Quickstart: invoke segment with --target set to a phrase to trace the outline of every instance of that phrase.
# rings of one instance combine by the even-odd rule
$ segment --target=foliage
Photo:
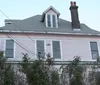
[[[3,52],[0,52],[0,85],[15,85],[14,82],[14,72],[11,66],[11,65],[6,63],[7,59],[4,57]]]
[[[59,81],[59,76],[57,71],[52,71],[51,76],[52,81],[51,79],[51,85],[59,85],[60,84]]]
[[[65,65],[61,66],[61,70],[60,74],[62,74],[59,76],[58,68],[55,68],[56,66],[53,58],[51,58],[50,54],[47,54],[47,58],[45,63],[44,60],[40,59],[38,60],[30,61],[30,58],[28,58],[28,54],[22,54],[24,55],[22,63],[16,65],[10,64],[12,63],[7,63],[7,59],[3,54],[3,52],[0,52],[0,85],[100,85],[100,59],[98,56],[97,61],[98,62],[94,62],[94,65],[90,66],[86,65],[86,67],[81,65],[80,66],[80,61],[81,61],[80,57],[76,56],[73,61],[69,61],[71,62],[67,65]],[[20,72],[19,70],[20,67]]]
[[[27,80],[29,85],[60,85],[58,84],[59,80],[58,82],[59,78],[59,76],[57,72],[57,71],[54,70],[54,71],[50,69],[51,67],[50,68],[51,64],[50,66],[51,62],[50,64],[51,60],[49,63],[48,61],[49,65],[46,65],[44,61],[39,59],[40,60],[36,60],[32,62],[30,62],[30,58],[29,60],[28,55],[24,55],[23,59],[23,63],[21,64],[22,68],[22,71],[26,74]]]
[[[54,64],[54,58],[51,58],[51,56],[48,52],[46,61],[48,66],[50,66]]]
[[[80,57],[78,57],[76,56],[72,62],[68,64],[67,66],[65,66],[65,68],[62,69],[62,75],[61,76],[64,80],[62,80],[63,81],[63,85],[66,85],[66,83],[70,85],[82,85],[83,84],[83,69],[81,65],[79,65],[79,62],[80,62]],[[66,78],[66,80],[64,78]],[[67,80],[67,82],[65,82]],[[69,78],[67,79],[67,78]],[[65,76],[65,77],[64,76]],[[64,77],[64,78],[63,77]]]
[[[90,70],[88,78],[90,85],[100,85],[100,67],[99,62],[100,64],[100,58],[98,56],[97,60],[96,64],[94,64],[91,68],[91,72]]]

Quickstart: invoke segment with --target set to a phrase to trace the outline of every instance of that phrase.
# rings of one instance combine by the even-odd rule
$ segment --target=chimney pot
[[[72,7],[74,4],[75,3],[71,1],[70,3]]]
[[[74,6],[76,6],[76,2],[74,2]]]

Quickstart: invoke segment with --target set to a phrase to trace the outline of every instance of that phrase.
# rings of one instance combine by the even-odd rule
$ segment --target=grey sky
[[[69,9],[70,3],[71,0],[8,0],[10,1],[6,0],[2,0],[0,3],[0,9],[11,19],[24,19],[38,14],[42,14],[42,12],[46,10],[48,7],[52,5],[54,8],[55,6],[55,10],[56,8],[60,13],[61,14],[60,17],[66,20],[72,21],[71,20],[70,13]],[[79,14],[80,22],[83,23],[84,23],[93,29],[98,30],[100,31],[100,7],[99,3],[100,5],[100,0],[75,0],[77,4],[79,7]],[[0,12],[0,26],[3,26],[4,24],[4,20],[8,18],[6,17]]]

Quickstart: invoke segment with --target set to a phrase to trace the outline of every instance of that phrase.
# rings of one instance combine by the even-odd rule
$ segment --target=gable
[[[46,14],[50,13],[58,15],[57,14],[52,8],[50,9],[46,12]]]
[[[45,14],[50,11],[55,12],[59,17],[60,13],[52,6],[51,6],[42,13]]]

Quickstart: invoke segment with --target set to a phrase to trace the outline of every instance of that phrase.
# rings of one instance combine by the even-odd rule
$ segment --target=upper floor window
[[[92,59],[97,59],[97,57],[99,57],[98,49],[97,42],[90,42],[91,51]]]
[[[46,27],[57,28],[58,28],[57,17],[57,15],[53,14],[47,14],[47,16]]]

